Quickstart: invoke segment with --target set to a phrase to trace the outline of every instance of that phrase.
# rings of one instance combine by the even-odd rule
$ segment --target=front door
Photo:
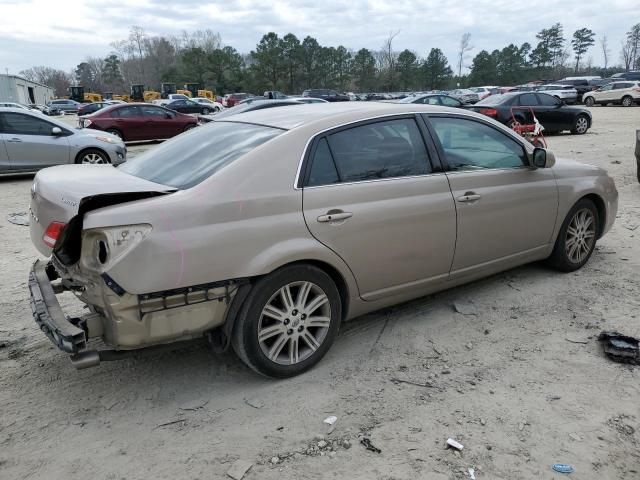
[[[71,161],[68,141],[63,128],[63,135],[53,135],[52,129],[58,126],[34,115],[11,112],[0,113],[1,135],[12,170],[32,170],[60,164],[65,164]]]
[[[156,106],[149,105],[141,107],[145,120],[145,127],[149,135],[150,135],[154,138],[169,138],[174,136],[174,128],[173,113]]]
[[[441,158],[447,163],[447,174],[457,209],[457,242],[451,274],[507,260],[515,255],[532,253],[548,245],[551,240],[556,219],[558,198],[556,182],[551,169],[534,169],[530,167],[525,149],[519,141],[500,129],[481,120],[452,116],[440,116],[432,115],[428,118],[437,141]]]
[[[518,98],[519,105],[525,108],[515,108],[513,113],[519,114],[526,123],[532,123],[531,113],[528,107],[532,109],[537,119],[544,127],[548,131],[558,130],[559,126],[557,116],[554,111],[547,107],[540,106],[539,97],[533,92],[529,92],[521,95]]]
[[[455,209],[446,176],[433,171],[418,122],[413,116],[387,119],[345,128],[326,134],[315,140],[307,168],[303,170],[303,210],[306,223],[313,236],[340,256],[354,273],[362,298],[370,300],[401,293],[447,277],[454,252],[456,230]]]

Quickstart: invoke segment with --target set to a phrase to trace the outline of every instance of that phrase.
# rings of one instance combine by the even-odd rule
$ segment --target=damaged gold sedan
[[[343,320],[544,258],[560,271],[575,271],[589,260],[597,240],[611,228],[617,209],[617,192],[611,178],[600,168],[555,158],[551,152],[534,147],[502,125],[480,114],[434,106],[350,102],[339,105],[307,105],[246,113],[218,120],[179,136],[118,167],[85,165],[52,167],[37,173],[31,192],[31,239],[46,259],[35,262],[29,277],[32,313],[39,327],[81,369],[136,352],[205,337],[221,350],[231,346],[248,366],[266,376],[285,377],[299,374],[317,363],[330,347]],[[55,296],[67,290],[88,306],[88,313],[75,319],[65,315]]]

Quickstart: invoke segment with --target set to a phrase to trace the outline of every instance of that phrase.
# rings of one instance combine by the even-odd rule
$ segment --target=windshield
[[[284,130],[259,125],[230,122],[212,122],[204,126],[199,127],[168,141],[156,148],[152,149],[120,166],[119,169],[134,176],[165,185],[185,189],[195,186],[222,168],[259,146],[284,132]]]

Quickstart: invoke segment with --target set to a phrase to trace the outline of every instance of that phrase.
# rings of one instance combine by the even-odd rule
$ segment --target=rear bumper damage
[[[98,365],[101,361],[118,359],[139,351],[173,347],[178,342],[200,338],[225,324],[230,305],[240,287],[249,281],[241,279],[217,282],[140,295],[127,293],[106,275],[85,277],[79,272],[66,270],[56,262],[37,260],[29,275],[30,302],[34,319],[40,328],[59,349],[70,354],[72,363],[78,369]],[[90,312],[80,317],[68,317],[63,311],[55,295],[71,289],[80,300],[88,305]],[[88,340],[100,337],[99,347],[88,348]]]

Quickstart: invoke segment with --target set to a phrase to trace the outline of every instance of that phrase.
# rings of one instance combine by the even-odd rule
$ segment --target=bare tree
[[[460,78],[462,73],[463,63],[467,56],[466,54],[474,48],[470,43],[471,35],[470,33],[464,33],[461,38],[459,50],[458,55],[458,77]]]
[[[381,57],[383,69],[387,70],[387,87],[390,91],[393,87],[398,53],[393,50],[393,41],[400,32],[400,29],[394,33],[390,33],[389,37],[385,41],[382,48]]]
[[[600,46],[602,51],[604,63],[604,69],[606,70],[608,66],[608,62],[610,53],[610,51],[608,47],[608,40],[606,35],[602,35],[600,39]]]
[[[629,71],[633,60],[632,46],[629,41],[622,41],[621,44],[621,58],[624,64],[626,71]]]
[[[132,26],[130,31],[129,38],[130,47],[132,52],[135,52],[138,54],[138,60],[140,72],[140,77],[144,79],[144,71],[143,52],[145,41],[146,36],[145,32],[143,28],[139,26]],[[135,53],[133,55],[135,58]]]

